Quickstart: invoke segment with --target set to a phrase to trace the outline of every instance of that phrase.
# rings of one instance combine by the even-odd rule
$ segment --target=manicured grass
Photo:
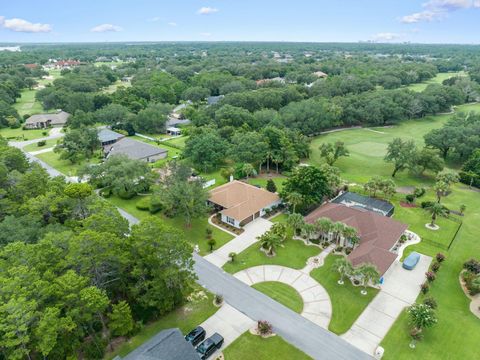
[[[21,92],[21,96],[14,105],[15,110],[16,109],[20,116],[27,114],[31,115],[34,114],[40,113],[44,111],[42,104],[35,99],[35,95],[37,90],[31,89],[26,89]]]
[[[463,219],[463,224],[456,238],[449,251],[422,244],[414,245],[407,248],[405,252],[418,251],[434,257],[437,252],[443,252],[447,258],[437,275],[437,279],[433,283],[428,294],[436,299],[438,306],[436,312],[439,322],[432,328],[425,330],[423,340],[417,343],[416,349],[409,349],[410,338],[409,334],[410,328],[408,315],[404,312],[395,323],[381,344],[385,349],[384,359],[420,359],[424,360],[447,359],[471,359],[478,358],[478,345],[480,341],[480,320],[469,311],[469,301],[461,289],[458,279],[463,263],[470,258],[477,257],[480,252],[480,242],[478,241],[480,210],[478,205],[480,201],[480,193],[470,190],[463,185],[455,185],[451,194],[441,201],[450,209],[458,209],[461,204],[465,204],[468,208]],[[421,301],[423,295],[420,295],[417,301]]]
[[[168,225],[183,231],[187,240],[193,245],[199,245],[201,255],[207,255],[210,251],[207,238],[206,240],[206,229],[209,228],[212,230],[212,238],[216,240],[216,244],[214,250],[217,249],[233,239],[233,236],[217,228],[210,225],[206,216],[202,218],[193,220],[191,227],[185,227],[185,223],[183,217],[169,218],[160,213],[153,215],[159,217]],[[138,196],[128,200],[113,196],[106,199],[116,206],[121,208],[141,220],[152,215],[147,211],[143,211],[136,208],[136,203],[140,200],[141,196]]]
[[[271,222],[276,223],[282,223],[287,224],[288,214],[284,213],[278,213],[278,214],[274,216],[274,217],[270,219]]]
[[[158,332],[165,329],[172,328],[179,328],[185,334],[213,315],[218,309],[213,304],[213,295],[202,290],[196,290],[204,293],[203,298],[189,302],[175,310],[163,316],[158,320],[146,325],[140,332],[118,347],[114,352],[110,352],[105,355],[105,359],[112,359],[118,355],[123,357],[148,340]]]
[[[323,266],[313,270],[310,275],[322,285],[326,290],[330,297],[332,305],[332,317],[329,326],[329,330],[337,334],[342,334],[349,330],[352,325],[371,301],[377,294],[379,290],[371,288],[367,288],[367,296],[360,293],[362,288],[357,286],[353,286],[349,280],[345,280],[344,285],[338,285],[339,276],[338,272],[332,271],[333,263],[340,257],[336,255],[328,255]]]
[[[280,282],[272,281],[267,281],[253,285],[252,287],[261,292],[294,311],[298,313],[301,313],[303,309],[303,301],[299,293],[292,287],[286,284]]]
[[[465,72],[461,71],[459,72],[449,72],[439,73],[433,78],[427,81],[420,83],[412,84],[406,87],[407,88],[413,91],[420,92],[424,90],[428,85],[433,84],[442,84],[443,81],[456,76],[466,76]]]
[[[111,94],[115,92],[118,88],[123,87],[127,88],[132,86],[130,82],[125,82],[120,80],[117,80],[116,82],[103,89],[103,92],[107,94]]]
[[[226,360],[245,360],[249,359],[260,360],[307,360],[311,359],[310,357],[278,336],[264,338],[250,334],[249,332],[246,332],[238,338],[223,351]]]
[[[205,173],[200,173],[200,174],[206,181],[215,179],[215,184],[208,188],[210,190],[214,188],[224,184],[227,183],[227,179],[224,178],[221,174],[221,169],[217,169],[217,170],[211,172]]]
[[[173,139],[166,141],[167,144],[173,144],[182,148],[186,147],[185,146],[185,143],[188,138],[188,136],[180,136],[182,137],[177,137]]]
[[[61,139],[54,139],[50,140],[47,140],[45,145],[40,147],[35,143],[25,146],[23,149],[28,152],[32,152],[41,150],[54,147],[55,146],[56,146],[58,141],[61,141]]]
[[[47,130],[36,130],[38,129],[30,130],[24,130],[21,128],[12,129],[10,128],[0,128],[0,136],[1,136],[9,140],[22,141],[31,140],[41,138],[46,136],[42,134],[45,131],[48,133],[48,128]]]
[[[249,184],[254,185],[260,186],[264,189],[266,189],[266,184],[267,186],[268,179],[263,177],[253,177],[255,178],[250,178],[246,180]],[[277,192],[281,191],[283,187],[283,183],[285,182],[287,178],[285,177],[274,177],[272,178],[277,188]]]
[[[390,177],[393,170],[393,165],[383,160],[387,150],[387,144],[395,138],[399,137],[405,140],[414,140],[418,147],[424,146],[423,136],[433,129],[440,128],[452,115],[438,115],[420,119],[404,121],[390,128],[355,129],[336,132],[318,136],[314,138],[311,144],[311,156],[308,162],[317,166],[325,161],[320,157],[319,146],[323,143],[328,142],[343,141],[350,152],[350,156],[340,158],[334,165],[340,169],[342,178],[354,183],[365,183],[374,175],[385,177]],[[407,170],[397,174],[394,180],[398,186],[427,186],[433,184],[435,175],[427,173],[422,177],[412,176]],[[480,111],[480,104],[470,104],[457,107],[456,112]]]
[[[60,159],[60,154],[52,151],[36,155],[35,156],[49,165],[53,167],[65,175],[70,176],[76,176],[78,170],[82,167],[87,164],[93,164],[102,162],[100,158],[95,156],[87,161],[86,160],[80,161],[74,164],[72,164],[70,160],[66,160]]]
[[[277,254],[273,257],[268,257],[264,252],[260,250],[260,245],[258,242],[252,245],[236,256],[234,263],[229,262],[223,266],[224,270],[232,274],[244,269],[260,265],[279,265],[301,270],[306,264],[307,259],[317,255],[320,253],[320,249],[315,246],[307,246],[302,241],[290,239],[284,242],[284,247],[281,247],[276,250]]]

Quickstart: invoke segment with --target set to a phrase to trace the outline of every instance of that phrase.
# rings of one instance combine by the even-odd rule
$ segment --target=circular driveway
[[[292,287],[299,293],[303,300],[304,306],[301,315],[316,324],[326,329],[328,328],[332,313],[331,301],[327,292],[318,282],[302,271],[282,266],[274,265],[262,265],[260,266],[252,267],[238,272],[233,276],[250,286],[261,282],[270,281],[275,281],[283,283]]]

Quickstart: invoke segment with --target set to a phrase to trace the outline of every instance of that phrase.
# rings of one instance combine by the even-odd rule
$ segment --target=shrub
[[[346,248],[345,250],[345,254],[348,255],[352,252],[352,249],[350,248]]]
[[[106,188],[101,190],[100,189],[99,195],[105,198],[106,198],[110,197],[112,194],[111,189]]]
[[[163,207],[163,203],[161,199],[158,195],[154,195],[150,197],[150,203],[149,210],[151,214],[154,214],[162,210],[164,206]]]
[[[230,252],[229,255],[230,258],[232,263],[234,262],[235,258],[237,255],[235,252]]]
[[[446,257],[445,256],[445,255],[441,253],[437,253],[436,256],[436,260],[440,263],[444,261]]]
[[[277,188],[275,182],[271,179],[270,179],[267,181],[266,188],[269,192],[275,193],[277,190]]]
[[[138,202],[137,200],[136,207],[137,209],[143,211],[149,211],[150,207],[150,197],[144,196],[146,197],[141,197],[141,198]]]
[[[267,321],[263,320],[259,320],[257,323],[257,330],[259,334],[263,336],[270,335],[272,332],[272,325]]]
[[[404,234],[402,234],[399,241],[401,244],[405,243],[407,240],[407,236]]]
[[[212,237],[213,230],[209,227],[207,227],[206,230],[206,237],[207,239],[211,239]]]
[[[217,306],[222,305],[222,304],[224,300],[223,295],[219,294],[215,294],[214,298],[214,302]]]
[[[38,141],[37,144],[38,147],[42,147],[46,145],[46,140],[40,140],[42,141]]]
[[[326,248],[331,244],[327,241],[324,241],[322,244],[323,247]]]
[[[415,200],[415,196],[413,194],[409,194],[405,196],[406,201],[409,203],[413,203]]]
[[[417,198],[419,198],[423,196],[426,192],[425,188],[421,187],[422,188],[415,188],[413,195]]]
[[[216,240],[212,238],[210,239],[209,239],[207,243],[209,246],[211,252],[212,252],[216,244]]]
[[[436,300],[432,297],[428,297],[422,302],[426,305],[432,309],[436,309],[437,308],[437,304]]]
[[[425,209],[426,208],[431,207],[429,206],[433,205],[433,202],[431,201],[425,201],[421,202],[421,208]]]
[[[421,287],[421,292],[424,294],[428,293],[429,289],[429,284],[426,282],[422,284]]]
[[[357,279],[354,279],[353,282],[355,285],[359,285],[360,283],[361,282]]]
[[[336,252],[342,252],[343,248],[342,246],[338,246],[333,250]]]
[[[435,272],[434,273],[438,272],[438,271],[440,268],[440,263],[438,262],[434,262],[436,263],[433,263],[431,267],[431,271]]]
[[[436,276],[434,272],[430,271],[428,271],[427,273],[426,271],[426,275],[428,282],[432,283],[430,282],[433,282],[436,278]]]
[[[48,132],[46,131],[42,131],[42,135],[45,136],[49,135],[48,134]]]
[[[471,259],[469,260],[463,264],[464,269],[465,269],[475,274],[479,274],[480,272],[480,262],[474,259]]]

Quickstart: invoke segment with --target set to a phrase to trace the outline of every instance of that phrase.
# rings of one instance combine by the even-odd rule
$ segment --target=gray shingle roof
[[[180,125],[187,125],[191,123],[191,121],[187,119],[178,119],[171,117],[167,120],[166,125],[166,127],[177,127]]]
[[[64,111],[61,111],[57,113],[47,114],[38,114],[30,116],[25,122],[25,124],[33,124],[46,122],[49,120],[51,121],[51,125],[64,125],[67,121],[70,115],[70,114]]]
[[[120,154],[125,155],[130,158],[138,160],[169,152],[165,149],[161,148],[139,141],[126,137],[121,139],[112,145],[107,147],[106,149],[108,153],[107,157]]]
[[[98,131],[98,139],[103,143],[107,142],[116,141],[126,136],[106,128],[104,128]]]
[[[155,336],[125,357],[124,360],[199,360],[199,356],[192,345],[184,339],[184,337],[178,328],[164,330],[155,335]]]
[[[221,95],[217,96],[213,96],[207,97],[207,101],[208,105],[214,105],[218,103],[218,102],[224,98],[224,95]]]

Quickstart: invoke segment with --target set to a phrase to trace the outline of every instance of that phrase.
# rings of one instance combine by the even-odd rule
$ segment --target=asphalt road
[[[196,254],[194,254],[195,266],[195,271],[198,277],[198,283],[213,293],[222,294],[226,302],[252,319],[257,320],[267,320],[273,325],[274,331],[287,341],[315,359],[335,360],[372,359],[371,356],[354,347],[338,336],[320,327],[263,294],[250,287]]]

